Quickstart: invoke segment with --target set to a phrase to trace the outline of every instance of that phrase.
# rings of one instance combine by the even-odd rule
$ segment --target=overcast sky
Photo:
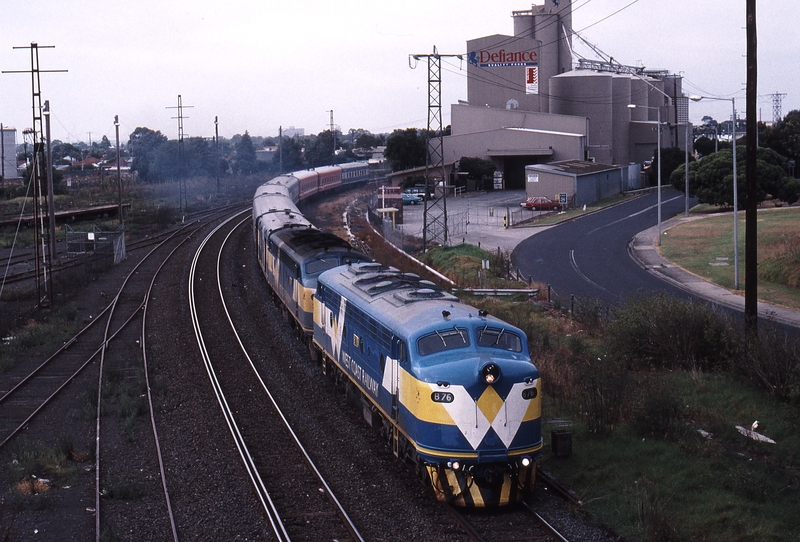
[[[377,133],[427,125],[427,65],[409,68],[410,53],[431,53],[435,44],[440,54],[466,54],[466,40],[494,34],[513,34],[512,10],[529,10],[532,3],[513,0],[407,0],[398,3],[375,0],[192,0],[84,1],[43,0],[27,3],[0,2],[0,67],[3,71],[31,69],[30,50],[13,48],[38,43],[40,70],[69,70],[66,73],[41,73],[41,96],[52,105],[52,138],[70,142],[99,141],[104,134],[114,143],[114,115],[119,115],[123,144],[136,127],[145,126],[177,139],[177,96],[183,96],[185,136],[214,136],[214,118],[218,115],[220,136],[229,137],[246,131],[255,136],[277,135],[279,126],[303,128],[308,135],[328,129],[332,109],[337,129],[361,128]],[[686,94],[737,97],[737,108],[744,117],[744,90],[746,79],[745,0],[573,0],[573,28],[586,39],[619,62],[682,74]],[[800,96],[791,83],[800,71],[800,38],[793,25],[798,0],[759,2],[758,22],[760,120],[772,120],[772,93],[785,93],[781,113],[800,108]],[[0,122],[21,131],[33,124],[30,74],[0,74]],[[466,98],[466,68],[454,58],[443,62],[443,122],[449,124],[449,104]],[[706,113],[721,121],[730,117],[731,102],[703,102],[691,105],[690,116],[697,123]],[[574,39],[575,50],[594,59],[590,49]]]

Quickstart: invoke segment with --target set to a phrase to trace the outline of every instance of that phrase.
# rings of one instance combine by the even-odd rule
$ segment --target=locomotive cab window
[[[478,346],[487,347],[491,347],[513,352],[522,352],[522,342],[519,336],[515,333],[509,331],[504,328],[492,328],[487,325],[477,330],[478,338]]]
[[[314,259],[305,264],[305,273],[312,275],[322,273],[322,272],[340,265],[338,258],[332,255],[331,257]]]
[[[470,345],[468,330],[464,328],[460,328],[454,327],[441,330],[436,330],[435,332],[422,337],[417,341],[417,345],[420,355],[429,355],[443,351],[467,347]]]

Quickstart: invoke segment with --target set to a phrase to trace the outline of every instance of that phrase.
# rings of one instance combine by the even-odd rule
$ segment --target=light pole
[[[733,201],[734,233],[734,289],[739,290],[739,248],[738,227],[738,187],[737,164],[736,139],[736,117],[735,98],[719,98],[703,96],[690,96],[691,101],[699,102],[704,99],[708,100],[725,101],[730,100],[732,104],[732,145],[733,189]]]
[[[687,117],[685,126],[686,130],[685,131],[685,195],[684,199],[685,205],[685,217],[689,218],[689,142],[691,138],[693,148],[694,139],[693,134],[693,126],[690,130],[690,124],[688,116],[688,105],[687,107]]]
[[[122,199],[121,192],[122,194],[121,171],[120,157],[119,134],[119,127],[120,125],[117,114],[114,118],[114,123],[116,131],[116,163],[118,187],[118,214],[120,227],[124,224],[123,215]]]
[[[657,211],[658,233],[657,243],[660,247],[662,243],[661,208],[661,193],[662,179],[661,172],[662,168],[661,155],[661,120],[660,107],[656,107],[633,104],[628,104],[628,108],[634,109],[638,107],[657,110],[657,161],[658,165],[657,176]]]

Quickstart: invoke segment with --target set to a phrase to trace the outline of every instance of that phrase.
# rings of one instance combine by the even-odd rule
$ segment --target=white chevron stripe
[[[480,410],[475,402],[463,386],[451,386],[446,390],[454,394],[454,401],[451,403],[442,403],[446,410],[453,420],[461,432],[473,448],[476,449],[484,437],[490,426],[490,422]],[[435,382],[428,385],[430,385],[432,391],[442,391]]]
[[[519,382],[514,384],[505,400],[504,405],[500,410],[491,425],[506,447],[510,446],[522,422],[524,416],[529,406],[530,401],[523,398],[522,393],[523,389],[530,386],[523,382]]]

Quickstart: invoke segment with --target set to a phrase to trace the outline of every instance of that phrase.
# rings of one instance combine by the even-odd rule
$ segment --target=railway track
[[[228,240],[236,227],[247,227],[249,215],[243,219],[224,223],[207,236],[195,255],[189,277],[189,302],[196,339],[207,373],[226,423],[234,440],[254,490],[268,520],[274,535],[278,540],[363,540],[358,530],[291,426],[241,340],[226,304],[220,262]],[[216,265],[204,264],[201,259],[216,258]],[[237,353],[230,348],[231,343],[240,345]],[[269,427],[268,437],[258,427]],[[203,299],[202,312],[198,306],[198,299]]]
[[[31,249],[24,249],[15,253],[10,252],[8,257],[0,261],[0,267],[4,268],[0,276],[0,282],[4,285],[16,284],[34,280],[36,276],[35,264],[36,256]],[[59,274],[82,265],[98,257],[94,253],[74,254],[68,254],[62,250],[57,256],[58,263],[51,270],[54,274],[53,280]],[[126,251],[129,253],[141,250],[146,250],[159,243],[166,237],[172,234],[170,230],[166,230],[135,240],[126,246]],[[191,222],[201,222],[211,217],[228,212],[237,207],[237,205],[228,205],[216,209],[204,211],[192,215]],[[41,268],[39,273],[44,272]]]
[[[445,505],[449,513],[462,528],[472,542],[507,542],[523,540],[555,542],[568,542],[567,538],[563,535],[539,513],[528,505],[524,504],[497,511],[465,511]]]
[[[83,387],[88,405],[95,404],[94,425],[95,448],[88,453],[74,453],[74,442],[89,441],[89,420],[74,424],[64,419],[64,436],[71,459],[86,463],[93,457],[93,465],[84,469],[94,472],[94,489],[90,492],[84,488],[82,501],[90,504],[82,512],[93,516],[95,540],[107,538],[113,524],[130,509],[118,496],[142,491],[155,497],[157,512],[150,510],[163,523],[155,529],[178,541],[177,530],[169,496],[156,424],[152,415],[153,405],[144,338],[146,334],[146,306],[156,278],[175,253],[201,229],[222,214],[228,214],[228,210],[188,222],[158,240],[148,242],[149,250],[133,267],[103,310],[53,354],[34,366],[23,361],[0,378],[0,449],[34,434],[39,418],[59,416],[60,398],[66,389],[75,395],[77,386]],[[120,465],[116,451],[122,446],[130,446],[133,435],[133,425],[143,410],[151,413],[148,446],[137,445],[141,452],[140,472],[147,472],[148,476],[130,476],[130,465]],[[150,472],[160,472],[160,476],[151,476]],[[93,502],[85,497],[94,494]],[[77,533],[65,533],[67,538]]]

